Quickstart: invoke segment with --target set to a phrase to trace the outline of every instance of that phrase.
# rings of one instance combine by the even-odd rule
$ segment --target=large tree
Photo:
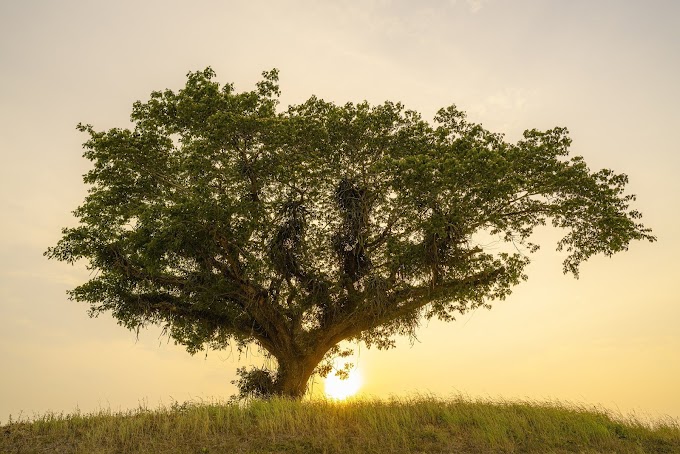
[[[515,145],[469,121],[454,105],[440,110],[431,124],[398,103],[337,105],[312,96],[305,103],[278,110],[278,71],[265,72],[255,91],[237,93],[231,83],[220,87],[211,68],[189,74],[185,88],[152,93],[147,103],[135,102],[131,117],[135,128],[101,132],[86,124],[78,128],[89,135],[84,155],[94,166],[83,178],[90,192],[75,213],[80,225],[63,229],[63,238],[45,255],[68,262],[86,259],[95,277],[69,292],[72,299],[89,303],[93,315],[107,311],[128,329],[157,323],[190,352],[256,344],[275,359],[273,370],[241,371],[241,389],[300,398],[312,373],[328,374],[330,358],[340,353],[339,342],[352,339],[379,348],[390,348],[396,335],[411,335],[424,317],[453,321],[454,315],[504,298],[525,276],[523,272],[537,246],[529,241],[535,227],[550,222],[565,233],[557,248],[568,251],[563,271],[577,276],[580,263],[597,253],[608,255],[627,249],[631,240],[655,240],[650,231],[638,222],[641,214],[628,206],[635,196],[624,194],[627,177],[609,170],[591,171],[580,156],[570,157],[567,129],[529,130]],[[491,236],[512,247],[485,248],[481,239]]]

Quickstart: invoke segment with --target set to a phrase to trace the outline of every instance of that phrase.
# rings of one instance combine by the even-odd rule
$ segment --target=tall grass
[[[241,405],[226,403],[177,404],[152,411],[144,408],[122,413],[100,411],[94,414],[45,415],[0,426],[0,452],[5,453],[219,453],[347,453],[351,452],[390,453],[680,453],[680,428],[676,420],[644,422],[631,418],[615,418],[603,410],[589,409],[555,403],[475,401],[461,398],[443,400],[432,397],[418,397],[407,399],[375,400],[355,400],[343,403],[320,400],[298,402],[285,400],[253,401]]]

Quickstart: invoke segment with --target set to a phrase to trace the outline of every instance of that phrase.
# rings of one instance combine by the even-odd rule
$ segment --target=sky
[[[241,358],[235,351],[215,351],[191,356],[152,328],[136,334],[118,326],[108,314],[89,319],[86,305],[67,300],[66,291],[89,279],[84,264],[70,265],[44,259],[43,252],[60,238],[60,228],[77,223],[71,214],[88,191],[81,178],[90,165],[81,155],[85,136],[74,128],[80,122],[93,124],[96,130],[128,126],[132,102],[147,99],[152,90],[182,88],[187,72],[212,67],[221,83],[233,82],[237,90],[251,90],[263,71],[279,67],[282,106],[303,101],[313,94],[336,103],[399,101],[430,119],[438,109],[454,103],[473,120],[515,142],[525,129],[567,126],[573,139],[572,154],[583,156],[592,169],[607,168],[630,175],[629,191],[639,196],[635,206],[658,237],[658,243],[634,243],[629,251],[610,258],[596,257],[582,266],[580,280],[561,274],[563,254],[554,251],[560,233],[544,227],[535,237],[542,246],[528,269],[529,280],[490,310],[480,309],[450,323],[424,322],[415,341],[400,338],[396,350],[377,351],[355,346],[363,395],[381,397],[427,394],[503,400],[556,400],[645,417],[680,417],[680,302],[676,286],[680,275],[680,148],[677,138],[680,98],[680,3],[675,1],[553,0],[381,0],[179,1],[1,0],[0,5],[0,393],[0,421],[45,413],[152,407],[190,400],[226,399],[237,390],[231,383],[238,367],[263,361],[256,350]]]

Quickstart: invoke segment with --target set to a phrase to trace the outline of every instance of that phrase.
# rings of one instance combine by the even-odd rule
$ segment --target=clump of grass
[[[315,453],[365,452],[370,453],[435,453],[439,452],[476,453],[675,453],[680,452],[680,427],[675,420],[643,422],[633,418],[616,418],[605,411],[557,403],[509,402],[455,398],[445,399],[421,397],[384,400],[353,400],[342,403],[320,400],[298,402],[280,399],[265,401],[255,400],[242,404],[213,402],[177,404],[152,411],[145,408],[119,413],[103,410],[93,414],[49,414],[0,426],[0,453],[47,452],[74,453],[166,452],[181,453]]]

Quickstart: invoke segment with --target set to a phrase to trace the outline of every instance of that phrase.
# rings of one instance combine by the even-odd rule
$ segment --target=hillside
[[[441,452],[472,453],[680,453],[680,427],[675,419],[646,423],[630,418],[616,418],[601,410],[572,407],[555,403],[497,402],[422,397],[412,399],[360,400],[341,403],[326,401],[255,401],[244,404],[211,403],[175,405],[153,411],[145,409],[116,414],[106,411],[88,415],[75,414],[63,415],[47,414],[28,421],[14,421],[0,427],[0,453],[150,453],[155,452],[190,453],[343,453],[348,452],[385,453],[434,453]]]

